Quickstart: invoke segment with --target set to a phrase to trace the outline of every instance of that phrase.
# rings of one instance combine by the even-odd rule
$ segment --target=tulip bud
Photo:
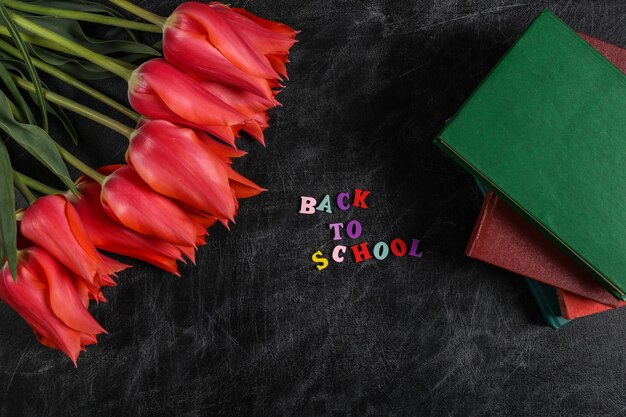
[[[236,200],[230,187],[226,164],[216,155],[207,148],[191,129],[178,126],[163,120],[143,121],[132,136],[126,155],[127,162],[151,188],[160,193],[185,203],[192,207],[232,221],[236,211]]]
[[[106,177],[102,187],[101,197],[102,205],[108,215],[125,226],[139,233],[176,245],[195,247],[198,233],[197,225],[175,201],[154,191],[131,167],[123,166]]]
[[[193,76],[244,89],[271,100],[274,95],[271,88],[280,85],[280,80],[286,76],[285,66],[289,50],[294,43],[297,32],[285,25],[259,18],[241,9],[234,9],[216,2],[206,4],[187,2],[178,7],[168,19],[164,27],[163,49],[166,59]]]
[[[145,236],[130,229],[115,221],[106,214],[100,202],[101,187],[95,182],[89,179],[83,178],[78,182],[77,187],[80,193],[80,198],[73,195],[68,195],[69,200],[77,211],[89,236],[96,248],[142,260],[174,274],[179,275],[176,261],[183,261],[181,250],[169,243]]]
[[[100,286],[115,285],[110,276],[128,267],[99,253],[90,239],[77,212],[68,201],[65,196],[57,195],[50,195],[38,199],[25,211],[20,224],[21,233],[28,239],[38,246],[44,249],[70,270],[80,277],[89,290],[93,298],[101,299]]]
[[[153,59],[138,67],[133,73],[129,82],[129,100],[134,109],[146,117],[154,119],[161,119],[206,131],[234,146],[235,137],[248,118],[204,88],[197,82],[182,71],[162,59]]]
[[[42,344],[62,351],[75,363],[80,352],[87,345],[96,343],[96,335],[106,332],[88,312],[80,294],[74,285],[67,271],[51,256],[41,248],[32,247],[19,251],[17,283],[13,280],[7,264],[0,270],[0,298],[15,310],[33,329],[38,339]]]

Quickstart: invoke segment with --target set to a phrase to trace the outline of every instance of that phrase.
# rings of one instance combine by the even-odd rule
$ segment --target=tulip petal
[[[295,37],[298,33],[285,24],[278,23],[263,19],[241,9],[234,9],[219,3],[215,2],[208,5],[208,7],[217,12],[223,19],[227,21],[231,27],[236,28],[237,33],[256,50],[260,51],[263,55],[282,53],[286,54],[289,50],[296,42]]]
[[[18,263],[18,282],[13,281],[6,263],[0,272],[0,298],[20,314],[23,319],[31,326],[40,341],[47,346],[61,350],[70,358],[75,365],[78,356],[81,350],[80,333],[69,327],[58,318],[50,306],[47,296],[47,285],[38,277],[31,264],[31,251],[27,249],[21,252],[21,257]]]
[[[282,23],[268,20],[255,15],[249,12],[242,8],[231,8],[232,11],[241,15],[245,17],[259,25],[273,32],[281,35],[287,38],[294,39],[299,32],[293,29],[287,25]]]
[[[176,126],[166,120],[146,121],[133,135],[126,156],[127,161],[151,188],[162,194],[176,199],[198,209],[232,220],[236,211],[236,202],[231,193],[226,170],[227,165],[198,139],[193,130]]]
[[[213,80],[245,90],[270,100],[274,98],[267,80],[246,73],[238,68],[229,61],[212,45],[207,41],[204,32],[200,34],[166,25],[164,29],[163,40],[163,52],[167,60],[196,78]],[[177,16],[177,21],[190,18],[183,16]]]
[[[247,152],[228,146],[217,141],[207,135],[201,131],[195,131],[196,135],[208,149],[221,158],[225,163],[230,164],[232,163],[231,158],[238,158],[243,156],[247,154]]]
[[[132,230],[177,245],[194,246],[196,233],[194,224],[180,207],[172,200],[157,193],[146,184],[131,167],[121,167],[105,179],[102,191],[102,203],[106,212],[116,220]]]
[[[43,250],[39,248],[31,248],[29,253],[33,261],[34,271],[39,277],[44,279],[48,285],[50,300],[50,306],[56,316],[68,326],[77,331],[85,333],[96,334],[104,333],[105,331],[88,312],[83,304],[80,296],[67,274],[59,264],[48,254]]]
[[[137,111],[150,118],[163,118],[170,121],[163,106],[175,117],[173,121],[208,130],[245,123],[246,117],[203,88],[194,80],[183,72],[161,59],[153,59],[141,65],[134,71],[130,81],[129,98],[131,104]],[[156,95],[161,103],[153,101]]]
[[[255,196],[267,190],[259,186],[250,180],[236,172],[232,167],[228,166],[227,168],[230,186],[234,191],[238,199],[247,198]]]
[[[78,198],[72,196],[68,197],[76,209],[87,231],[95,246],[100,249],[142,260],[174,274],[179,275],[176,261],[183,259],[179,250],[172,244],[140,234],[115,221],[106,214],[100,203],[100,185],[92,181],[84,180],[76,185],[82,197]]]
[[[70,270],[79,275],[93,294],[97,293],[101,277],[118,271],[111,265],[107,265],[89,238],[77,213],[64,196],[58,195],[50,195],[38,199],[25,211],[20,224],[20,229],[23,235],[45,250]]]
[[[239,31],[232,25],[232,21],[224,18],[224,13],[218,8],[193,2],[187,2],[178,7],[173,14],[187,14],[194,19],[204,28],[207,39],[231,62],[236,66],[246,72],[254,76],[262,78],[277,78],[278,76],[267,59],[259,49],[252,47],[257,45],[252,45],[246,38],[242,37]],[[243,19],[245,18],[232,12]],[[223,10],[230,12],[228,8]]]

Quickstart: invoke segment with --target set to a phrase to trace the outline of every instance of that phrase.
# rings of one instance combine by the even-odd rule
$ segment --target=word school
[[[409,246],[402,238],[394,238],[390,242],[380,241],[373,245],[371,252],[367,241],[349,246],[355,262],[359,263],[372,258],[383,260],[387,258],[390,253],[397,257],[409,256],[421,259],[423,253],[418,251],[419,239],[412,239]],[[334,200],[337,208],[342,211],[347,211],[354,207],[362,209],[369,209],[366,200],[371,193],[365,190],[355,189],[352,198],[349,192],[340,192]],[[310,215],[322,212],[332,214],[333,210],[331,196],[327,194],[318,202],[314,197],[306,196],[301,196],[299,214]],[[342,240],[344,236],[350,239],[357,239],[361,237],[363,230],[362,224],[357,220],[352,220],[346,223],[330,223],[328,227],[332,233],[334,241]],[[329,262],[320,249],[312,254],[311,258],[319,271],[328,267]],[[338,264],[344,261],[348,246],[342,245],[337,245],[332,249],[331,259]]]

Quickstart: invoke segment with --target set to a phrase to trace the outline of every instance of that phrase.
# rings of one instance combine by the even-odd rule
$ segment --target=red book
[[[562,317],[570,320],[594,314],[613,309],[613,307],[594,301],[590,299],[561,289],[557,289],[557,295]],[[625,305],[626,303],[620,301],[619,306]]]
[[[486,196],[466,250],[466,255],[527,277],[613,307],[618,306],[618,300],[580,266],[559,249],[540,232],[534,228],[516,212],[490,191]]]

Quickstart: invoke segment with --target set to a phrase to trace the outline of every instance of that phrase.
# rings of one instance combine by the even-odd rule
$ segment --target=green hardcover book
[[[437,145],[513,207],[587,269],[619,299],[626,300],[626,76],[549,11],[544,11],[528,28],[487,77],[435,140]]]

